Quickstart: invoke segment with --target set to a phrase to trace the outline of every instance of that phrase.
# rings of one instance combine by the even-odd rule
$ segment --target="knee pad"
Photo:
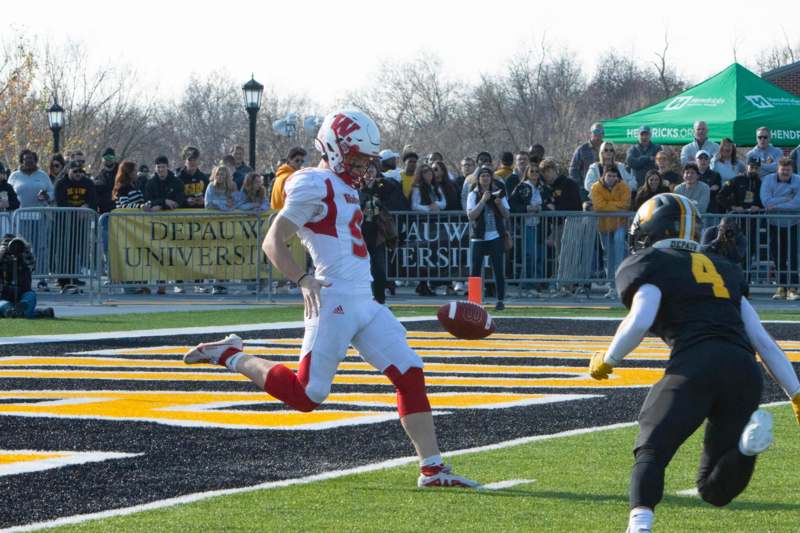
[[[427,396],[425,383],[422,368],[416,367],[411,367],[402,375],[394,365],[390,365],[384,372],[384,373],[396,387],[398,412],[401,417],[420,412],[431,412],[430,404]]]
[[[268,373],[264,386],[265,392],[282,401],[294,409],[304,412],[309,412],[315,409],[319,404],[319,402],[314,402],[307,394],[304,386],[297,377],[290,369],[283,365],[278,364],[272,367]]]

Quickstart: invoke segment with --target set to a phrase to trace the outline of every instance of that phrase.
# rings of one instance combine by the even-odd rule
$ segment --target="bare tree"
[[[785,31],[782,28],[783,42],[765,50],[761,51],[756,60],[756,64],[759,72],[761,74],[800,60],[800,39],[793,46]]]

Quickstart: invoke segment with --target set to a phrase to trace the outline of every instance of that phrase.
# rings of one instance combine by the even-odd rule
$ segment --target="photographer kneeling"
[[[11,234],[5,234],[0,242],[0,317],[7,318],[54,318],[53,308],[36,309],[36,295],[32,288],[32,273],[35,267],[35,259],[31,251],[30,245],[26,241]]]
[[[702,237],[701,248],[704,252],[711,252],[725,257],[731,261],[745,267],[744,263],[747,255],[748,242],[746,238],[741,232],[736,221],[732,218],[728,217],[723,217],[720,221],[719,225],[710,227],[704,230]]]

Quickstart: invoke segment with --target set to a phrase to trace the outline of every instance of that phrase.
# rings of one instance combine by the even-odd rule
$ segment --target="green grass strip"
[[[512,479],[535,479],[534,483],[496,491],[477,491],[458,489],[416,489],[417,468],[413,465],[289,487],[224,496],[168,508],[62,528],[63,532],[156,531],[331,531],[368,532],[471,531],[490,532],[528,531],[565,532],[618,532],[626,529],[628,513],[628,485],[636,427],[631,427],[536,442],[493,451],[457,456],[452,461],[457,471],[486,483]],[[679,451],[667,470],[664,501],[657,507],[655,529],[659,532],[715,531],[723,532],[796,532],[800,505],[797,473],[800,468],[800,442],[797,425],[788,406],[774,407],[776,444],[759,458],[756,471],[748,489],[726,508],[716,509],[696,497],[677,496],[675,492],[693,487],[700,452],[702,431],[698,431]]]

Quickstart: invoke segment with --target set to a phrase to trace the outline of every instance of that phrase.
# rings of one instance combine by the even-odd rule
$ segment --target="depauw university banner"
[[[266,278],[268,274],[266,257],[260,249],[270,213],[222,213],[200,209],[184,209],[170,213],[156,213],[127,209],[114,211],[110,216],[109,229],[109,256],[111,281],[115,283],[136,282],[153,282],[169,280],[251,280],[257,277]],[[305,251],[295,236],[289,243],[298,264],[305,265]],[[273,272],[273,279],[283,279],[277,270]]]

